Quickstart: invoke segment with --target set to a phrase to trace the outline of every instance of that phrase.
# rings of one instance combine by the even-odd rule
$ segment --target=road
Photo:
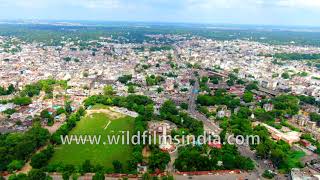
[[[190,92],[188,112],[190,115],[192,117],[203,122],[205,127],[211,130],[217,134],[221,133],[221,129],[219,126],[209,119],[204,115],[196,110],[196,100],[198,93],[199,87],[199,83],[197,78],[193,76],[192,78],[196,80],[194,85],[191,89]],[[253,176],[257,177],[262,178],[262,173],[266,170],[271,168],[266,165],[263,160],[261,160],[257,159],[254,152],[250,150],[249,146],[243,145],[238,145],[236,144],[241,155],[245,157],[247,157],[253,160],[255,164],[256,167],[254,171],[252,172]],[[234,137],[231,141],[235,141]]]
[[[189,97],[188,108],[188,112],[190,116],[194,118],[203,122],[204,126],[212,131],[216,134],[218,134],[222,131],[221,130],[218,125],[217,125],[209,119],[204,115],[196,110],[196,99],[198,94],[199,88],[199,84],[198,80],[195,76],[193,73],[191,79],[195,79],[195,83],[193,87],[191,88],[189,92],[190,96]]]
[[[207,175],[189,176],[178,175],[174,175],[175,180],[191,180],[189,179],[198,180],[246,180],[244,179],[253,180],[257,180],[258,178],[255,174],[251,173],[243,172],[245,173],[235,174],[221,174]]]

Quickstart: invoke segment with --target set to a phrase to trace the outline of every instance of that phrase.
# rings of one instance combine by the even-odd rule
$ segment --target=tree
[[[104,87],[103,92],[104,90],[104,95],[109,96],[111,96],[117,93],[114,91],[112,86],[110,85],[108,85]]]
[[[63,180],[69,180],[70,178],[70,174],[71,176],[70,172],[66,171],[65,170],[62,174],[62,176]]]
[[[129,86],[128,87],[128,93],[134,93],[135,91],[134,87],[135,86],[131,85]]]
[[[30,165],[34,168],[38,168],[39,169],[45,167],[52,156],[54,152],[53,146],[51,145],[49,146],[44,150],[43,151],[32,156]]]
[[[247,103],[254,101],[253,100],[253,94],[251,92],[247,91],[248,92],[245,92],[243,96],[243,100]]]
[[[49,113],[48,109],[43,109],[45,110],[41,111],[40,116],[41,118],[46,119],[50,119],[54,117]]]
[[[194,85],[196,81],[193,79],[189,79],[189,82],[192,87]]]
[[[104,180],[105,178],[104,173],[100,172],[99,172],[95,173],[95,174],[92,179],[93,180]]]
[[[85,160],[83,164],[82,165],[82,170],[84,173],[91,172],[93,167],[91,164],[90,160]]]
[[[118,81],[124,84],[128,84],[126,83],[132,79],[132,75],[124,75],[120,77],[119,76]]]
[[[7,166],[9,167],[7,167],[10,172],[12,172],[16,170],[19,170],[23,167],[24,163],[23,161],[19,160],[14,160]]]
[[[310,120],[316,122],[320,121],[320,114],[313,112],[312,112],[308,115],[310,116]]]
[[[211,83],[215,84],[219,84],[219,80],[221,80],[217,77],[210,77],[210,79]]]
[[[224,154],[222,158],[223,164],[226,169],[234,169],[236,164],[236,160],[234,156],[231,154],[228,153]]]
[[[157,169],[164,171],[167,165],[170,161],[170,156],[167,152],[163,152],[159,150],[155,150],[157,151],[152,152],[151,156],[149,158],[149,168],[154,171]]]
[[[157,89],[158,94],[159,92],[160,94],[163,90],[163,88],[159,87]]]
[[[65,108],[64,106],[66,112],[69,114],[72,113],[71,101],[65,101],[65,106],[64,104]]]
[[[28,105],[32,103],[32,99],[29,97],[16,97],[13,99],[13,103],[17,105],[24,106]]]
[[[10,176],[9,176],[8,180],[29,180],[28,176],[26,174],[20,173],[18,174],[14,174]]]
[[[183,103],[180,104],[180,107],[183,109],[187,110],[188,108],[188,104],[183,102]]]
[[[245,89],[248,91],[254,90],[258,90],[258,86],[256,82],[251,82],[253,83],[248,84]]]
[[[57,108],[56,115],[60,115],[67,112],[66,111],[63,107],[60,107],[58,110]]]
[[[47,176],[43,170],[35,169],[33,169],[29,171],[28,175],[28,179],[31,180],[44,180],[48,179]]]
[[[290,74],[289,76],[288,72],[283,72],[285,73],[282,73],[281,77],[284,79],[289,79],[290,78]]]
[[[261,143],[257,145],[256,150],[256,155],[262,158],[263,159],[264,159],[268,158],[270,149],[270,147],[266,146],[265,143]]]
[[[7,93],[8,95],[13,93],[15,90],[14,86],[11,84],[10,84],[7,90]]]
[[[273,179],[275,175],[274,173],[270,172],[270,170],[265,170],[263,174],[262,175],[263,177],[269,179]]]
[[[274,148],[271,152],[271,159],[275,166],[278,167],[283,166],[281,165],[286,164],[288,156],[287,158],[287,156],[281,149],[277,148],[275,150]]]
[[[177,110],[176,106],[172,100],[168,100],[163,103],[163,104],[160,108],[160,114],[164,119],[169,118],[170,115],[176,115],[178,114],[178,110]]]
[[[150,174],[146,173],[144,175],[143,173],[142,180],[151,180],[151,178]]]
[[[114,170],[116,173],[121,173],[122,171],[122,163],[120,161],[116,160],[115,160],[112,162]]]

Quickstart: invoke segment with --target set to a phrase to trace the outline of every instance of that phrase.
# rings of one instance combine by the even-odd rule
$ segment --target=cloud
[[[241,23],[254,23],[279,24],[288,23],[299,24],[304,23],[320,25],[318,17],[320,16],[320,0],[0,0],[0,19],[17,19],[21,18],[28,19],[28,18],[45,19],[102,20],[146,21],[158,21],[181,22],[198,22]]]
[[[186,0],[187,3],[189,7],[192,7],[204,9],[210,9],[212,10],[216,8],[224,9],[233,8],[283,8],[302,9],[319,10],[320,6],[320,0]]]
[[[69,0],[69,4],[75,6],[80,6],[85,8],[94,9],[106,9],[119,8],[125,5],[119,0]]]
[[[299,8],[310,9],[315,10],[315,9],[319,10],[320,6],[320,1],[318,0],[281,0],[276,3],[276,4],[280,6],[291,8]]]
[[[108,9],[113,8],[117,8],[121,7],[121,0],[0,0],[0,7],[5,8],[24,8],[35,9],[42,8],[63,7],[67,7],[69,6],[86,8],[91,9],[106,8]]]

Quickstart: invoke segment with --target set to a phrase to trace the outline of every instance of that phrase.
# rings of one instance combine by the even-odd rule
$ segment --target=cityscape
[[[38,20],[42,18],[4,18],[0,23],[0,179],[13,180],[105,180],[135,179],[150,180],[222,179],[239,180],[273,179],[286,180],[320,180],[320,30],[317,26],[276,25],[254,25],[193,22],[177,23],[173,22],[141,21],[128,18],[128,21],[78,20]],[[14,7],[8,1],[3,6]],[[99,2],[97,6],[111,4]],[[152,13],[150,18],[159,18]],[[136,13],[137,17],[147,15]]]

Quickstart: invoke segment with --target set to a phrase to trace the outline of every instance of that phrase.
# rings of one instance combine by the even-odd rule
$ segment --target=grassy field
[[[92,145],[89,143],[83,144],[79,144],[73,143],[69,145],[61,145],[56,148],[54,155],[50,162],[51,163],[56,163],[60,162],[63,164],[69,164],[80,165],[86,160],[90,160],[92,164],[100,164],[108,168],[112,168],[112,160],[118,160],[123,163],[124,167],[126,165],[126,161],[129,160],[132,150],[132,146],[128,145],[116,144],[103,144],[103,142],[108,142],[107,135],[122,134],[118,131],[132,130],[134,125],[134,119],[130,117],[125,117],[117,119],[113,119],[109,117],[103,113],[94,113],[83,118],[78,122],[76,127],[68,135],[101,135],[101,143]],[[99,107],[94,107],[96,109]],[[103,108],[102,106],[99,108]]]

